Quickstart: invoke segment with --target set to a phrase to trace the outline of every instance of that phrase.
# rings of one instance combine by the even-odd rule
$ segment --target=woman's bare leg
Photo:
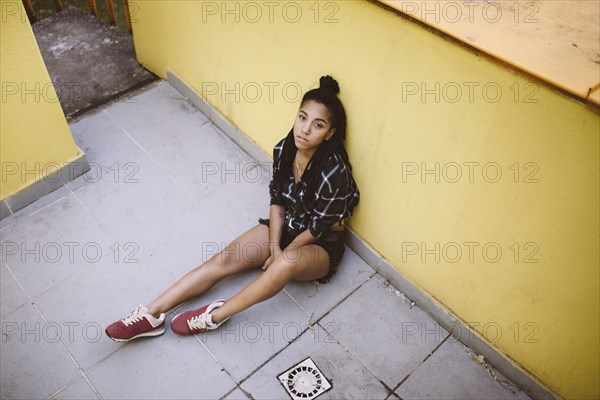
[[[253,305],[268,299],[280,292],[291,279],[302,280],[312,280],[321,278],[329,272],[330,264],[328,254],[322,247],[314,245],[308,245],[302,247],[295,256],[281,257],[268,267],[268,269],[233,297],[225,302],[222,306],[212,312],[212,322],[218,323],[231,316],[244,310]]]
[[[160,313],[167,311],[188,300],[204,293],[223,278],[253,268],[261,267],[270,255],[269,244],[269,228],[264,225],[257,225],[233,241],[222,251],[204,263],[185,275],[165,291],[158,298],[148,305],[149,312],[157,318]]]

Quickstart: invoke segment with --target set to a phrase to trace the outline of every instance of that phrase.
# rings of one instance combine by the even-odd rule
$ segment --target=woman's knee
[[[279,278],[288,280],[292,279],[294,275],[298,273],[299,267],[298,263],[288,260],[284,258],[280,258],[274,262],[268,267],[267,271],[269,271],[270,275],[276,276]]]

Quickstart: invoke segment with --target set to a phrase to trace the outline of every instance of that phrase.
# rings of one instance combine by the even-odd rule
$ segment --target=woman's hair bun
[[[333,78],[331,76],[327,75],[328,76],[322,76],[319,81],[321,90],[332,93],[332,94],[337,95],[340,91],[339,85],[337,81]]]

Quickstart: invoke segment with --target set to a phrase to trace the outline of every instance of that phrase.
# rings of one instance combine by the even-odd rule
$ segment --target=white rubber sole
[[[117,339],[112,337],[107,334],[113,341],[120,342],[126,342],[142,337],[148,337],[159,336],[165,333],[165,327],[162,328],[162,329],[144,333],[140,334],[137,335],[129,339]]]

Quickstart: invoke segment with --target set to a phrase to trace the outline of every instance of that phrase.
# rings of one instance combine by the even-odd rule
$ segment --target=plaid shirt
[[[281,205],[286,207],[285,223],[290,233],[298,234],[308,228],[313,237],[319,238],[331,228],[337,222],[350,216],[352,211],[359,201],[359,191],[352,176],[350,168],[336,152],[326,162],[317,185],[312,209],[306,209],[303,202],[307,184],[301,180],[296,184],[292,168],[282,191],[280,191],[272,178],[269,186],[271,199],[270,205]],[[278,163],[283,151],[283,146],[285,139],[283,139],[273,148],[273,175],[276,171]]]

